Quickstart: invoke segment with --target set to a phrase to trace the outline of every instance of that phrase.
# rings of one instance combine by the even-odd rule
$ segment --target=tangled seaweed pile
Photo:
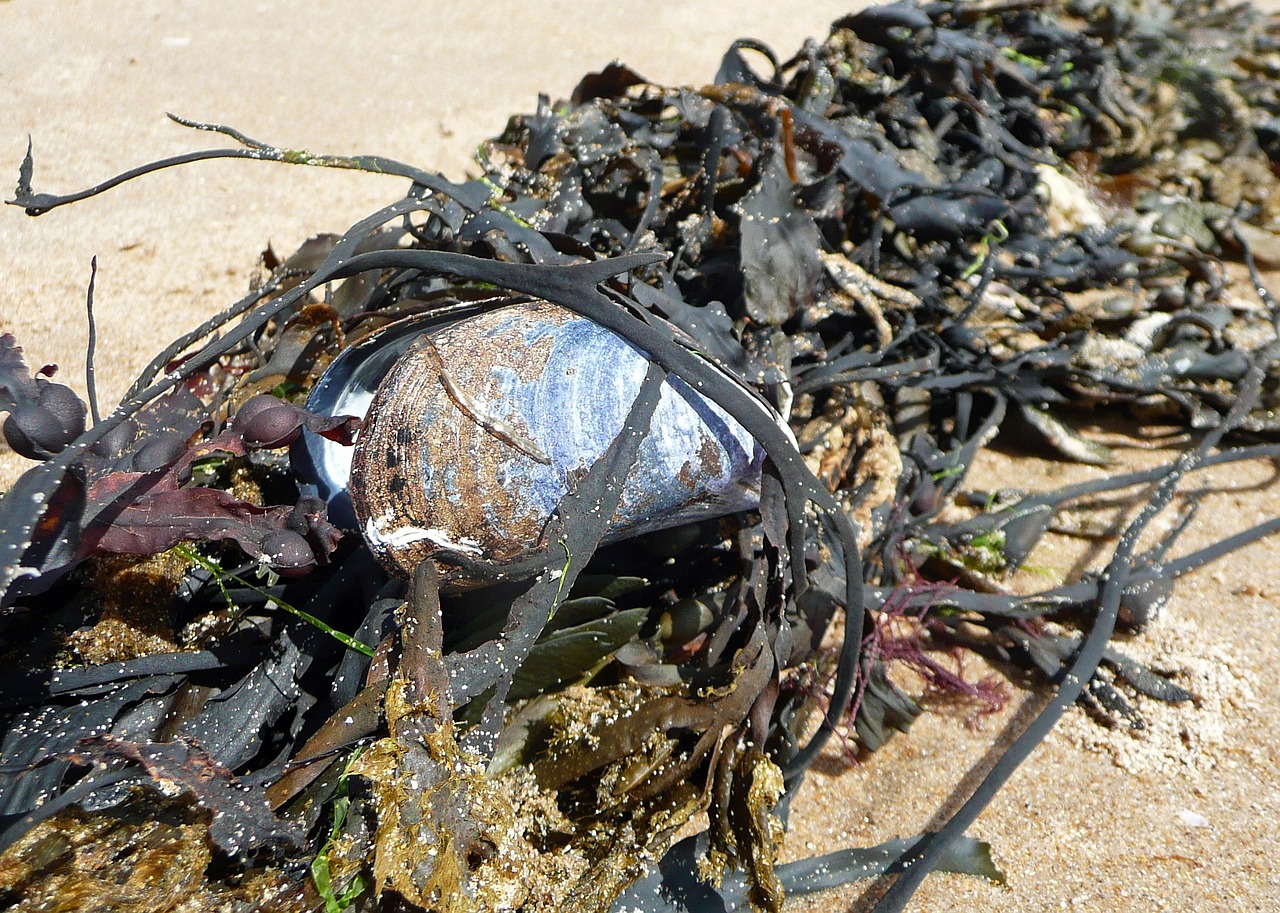
[[[462,184],[381,157],[330,157],[272,147],[216,125],[242,147],[177,156],[68,197],[34,193],[28,155],[14,202],[35,215],[157,169],[214,156],[389,172],[412,181],[407,197],[265,269],[250,295],[160,353],[115,410],[85,430],[85,405],[27,365],[11,336],[0,339],[0,405],[13,449],[40,461],[0,502],[0,630],[7,646],[0,759],[0,903],[132,891],[151,910],[191,903],[286,909],[608,910],[620,897],[644,910],[701,909],[707,898],[777,910],[786,895],[911,862],[877,909],[899,910],[931,867],[999,875],[963,830],[1064,709],[1081,696],[1128,717],[1124,688],[1176,702],[1189,693],[1107,645],[1116,624],[1145,625],[1180,574],[1277,528],[1274,520],[1206,551],[1169,559],[1172,537],[1140,555],[1136,539],[1188,470],[1277,453],[1276,305],[1253,272],[1261,306],[1229,291],[1224,260],[1280,264],[1280,34],[1248,6],[1005,1],[878,6],[837,22],[829,38],[782,62],[758,42],[736,42],[707,88],[664,89],[617,64],[583,79],[570,103],[544,104],[481,148],[482,178]],[[529,298],[547,299],[605,325],[647,353],[656,368],[623,433],[560,504],[536,558],[495,568],[449,553],[437,560],[501,582],[442,598],[435,563],[423,562],[408,586],[377,568],[357,535],[335,528],[320,499],[299,495],[285,448],[305,430],[349,443],[359,420],[310,414],[298,405],[337,352],[396,318],[428,312],[470,313]],[[788,800],[832,732],[847,720],[870,751],[921,711],[889,678],[888,655],[960,646],[1039,672],[1055,698],[947,826],[916,841],[775,867]],[[759,511],[600,547],[661,378],[683,378],[739,421],[768,452]],[[1074,414],[1100,405],[1190,426],[1204,438],[1173,465],[1037,495],[965,491],[965,473],[978,450],[1012,426],[1068,459],[1105,464],[1109,453],[1071,429]],[[1155,489],[1102,570],[1041,592],[1014,595],[1003,585],[1071,501],[1150,482]],[[905,614],[919,619],[909,648],[885,651],[886,626]],[[88,847],[129,848],[107,878]],[[673,847],[674,834],[705,809],[708,830]],[[1246,444],[1217,449],[1229,432]]]

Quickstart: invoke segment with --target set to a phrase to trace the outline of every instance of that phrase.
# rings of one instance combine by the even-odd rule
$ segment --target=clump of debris
[[[1126,693],[1184,702],[1191,693],[1113,646],[1112,631],[1148,624],[1180,575],[1275,529],[1271,521],[1217,546],[1171,558],[1179,525],[1143,552],[1137,538],[1192,470],[1279,452],[1276,306],[1257,269],[1280,265],[1280,33],[1252,7],[1199,3],[980,0],[877,6],[847,17],[784,61],[756,40],[735,42],[710,86],[663,88],[618,63],[584,77],[569,101],[543,103],[480,148],[481,177],[464,183],[378,156],[327,156],[270,146],[225,126],[178,121],[237,143],[149,164],[77,194],[36,193],[28,153],[13,202],[34,216],[160,169],[218,156],[398,174],[409,192],[341,234],[317,237],[287,259],[265,253],[260,278],[241,301],[163,350],[107,416],[29,364],[12,336],[0,337],[0,409],[9,446],[37,462],[0,501],[0,622],[7,670],[0,678],[0,903],[71,909],[106,898],[126,909],[316,909],[669,911],[719,904],[778,911],[785,897],[883,871],[905,871],[876,910],[899,910],[932,867],[1000,878],[984,845],[962,836],[966,826],[1068,705],[1082,698],[1124,722],[1138,719]],[[936,658],[959,649],[1038,675],[1054,699],[945,827],[921,838],[776,866],[789,800],[833,731],[849,723],[862,752],[909,728],[921,705],[889,677],[893,664],[909,663],[936,689],[999,702],[998,686],[964,681]],[[446,350],[443,327],[543,301],[604,329],[644,362],[611,435],[589,454],[578,431],[594,401],[576,388],[534,419],[508,406],[546,375],[514,347],[491,358],[503,392],[465,385],[466,357]],[[475,510],[498,532],[523,523],[524,497],[545,499],[536,534],[517,558],[422,524],[397,531],[433,548],[401,579],[373,558],[389,534],[348,514],[350,446],[370,446],[356,462],[417,496],[473,459],[468,444],[410,476],[401,457],[454,426],[500,450],[498,487]],[[974,455],[1010,430],[1063,459],[1107,466],[1112,454],[1077,430],[1082,411],[1102,409],[1192,430],[1196,441],[1175,463],[1035,494],[965,488]],[[1105,565],[1038,592],[1014,592],[1007,580],[1073,503],[1139,486],[1146,506],[1114,540]],[[725,448],[743,439],[760,454],[732,476],[748,499],[671,529],[634,503],[677,481],[696,504],[720,477],[705,460],[664,475],[665,401],[680,396]],[[451,421],[373,436],[367,402],[412,350],[416,384],[438,392]],[[538,310],[526,331],[531,350],[571,324]],[[1229,291],[1228,260],[1253,270],[1258,302]],[[521,480],[559,470],[555,497]],[[676,843],[677,833],[705,811],[707,830]]]

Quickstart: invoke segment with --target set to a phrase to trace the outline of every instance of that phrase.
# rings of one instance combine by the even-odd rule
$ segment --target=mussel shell
[[[376,391],[398,358],[424,333],[448,324],[455,318],[430,315],[420,315],[396,321],[375,331],[342,351],[327,368],[309,394],[305,407],[311,412],[330,416],[353,415],[365,418]],[[348,492],[354,448],[336,443],[305,429],[299,440],[291,449],[290,456],[295,476],[316,489],[315,493],[327,502],[330,521],[345,529],[356,529],[358,525]]]
[[[421,560],[446,550],[497,566],[525,558],[538,548],[555,507],[621,431],[650,364],[645,354],[616,334],[568,310],[543,300],[511,305],[436,327],[406,346],[402,336],[389,336],[384,343],[394,358],[364,356],[351,377],[364,378],[390,360],[394,361],[374,396],[352,461],[349,490],[360,529],[373,552],[394,573],[408,577]],[[737,421],[674,375],[664,382],[660,401],[611,523],[607,542],[757,506],[763,450]],[[355,391],[339,401],[351,409],[360,399]],[[456,575],[446,581],[458,587],[469,583]]]

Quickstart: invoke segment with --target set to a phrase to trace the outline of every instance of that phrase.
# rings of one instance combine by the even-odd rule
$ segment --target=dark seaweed
[[[954,850],[967,826],[1072,702],[1141,726],[1125,689],[1165,701],[1188,701],[1188,691],[1109,646],[1117,623],[1137,630],[1154,620],[1178,576],[1279,528],[1273,520],[1189,555],[1168,557],[1182,525],[1143,555],[1135,542],[1191,471],[1277,453],[1276,307],[1255,266],[1280,264],[1276,34],[1255,10],[1207,3],[1020,2],[893,4],[851,15],[786,61],[755,40],[734,43],[710,87],[666,89],[617,64],[584,78],[569,102],[542,102],[481,148],[482,178],[463,184],[378,156],[331,157],[270,146],[225,126],[174,121],[229,136],[240,147],[165,158],[68,196],[35,192],[29,147],[13,202],[35,216],[156,170],[216,156],[374,171],[410,180],[409,194],[337,235],[315,239],[284,262],[269,253],[264,277],[244,299],[160,352],[115,410],[84,430],[85,406],[26,365],[12,337],[0,337],[0,401],[8,441],[39,463],[0,502],[0,631],[11,648],[0,756],[0,841],[6,846],[73,801],[93,809],[123,800],[123,781],[187,780],[206,767],[219,785],[200,801],[249,829],[249,847],[304,859],[329,852],[327,820],[370,855],[371,800],[339,785],[354,751],[387,729],[380,708],[398,674],[447,698],[466,748],[505,766],[526,762],[575,827],[554,841],[662,820],[663,802],[695,795],[712,813],[701,850],[745,873],[720,892],[685,878],[693,844],[678,844],[632,901],[644,910],[780,905],[782,891],[837,884],[896,854],[897,880],[875,909],[899,910],[936,864],[992,874],[989,858]],[[410,596],[296,489],[281,448],[304,428],[342,436],[354,423],[310,415],[294,404],[341,346],[402,315],[468,312],[528,297],[545,298],[597,321],[645,350],[655,366],[624,432],[559,507],[540,554],[518,565],[488,566],[459,553],[439,559],[494,583],[483,594],[439,598],[421,579]],[[891,613],[921,619],[921,648],[963,646],[1036,672],[1054,697],[945,827],[910,842],[774,870],[758,779],[777,764],[790,796],[834,731],[847,721],[866,751],[909,726],[921,708],[886,677],[879,626]],[[665,375],[677,375],[732,414],[768,452],[758,512],[609,548],[599,544]],[[1200,440],[1170,465],[1036,494],[967,492],[964,478],[978,451],[1012,429],[1063,459],[1106,465],[1113,456],[1074,428],[1079,411],[1103,407],[1189,426]],[[120,555],[161,556],[180,542],[189,560],[161,592],[172,631],[215,618],[178,649],[67,669],[64,632],[95,625]],[[1144,505],[1101,570],[1039,593],[1013,594],[1000,579],[1026,561],[1067,503],[1145,485]],[[639,687],[644,702],[558,755],[549,749],[569,684]],[[1242,310],[1228,295],[1222,262],[1241,255],[1264,306]],[[889,492],[876,495],[871,433],[893,440],[902,467]],[[444,620],[439,660],[404,625],[425,611]],[[228,798],[233,775],[268,799],[275,813]],[[603,910],[627,884],[588,883]],[[823,442],[837,425],[853,436],[839,455]],[[833,655],[823,643],[837,617],[844,633]],[[304,822],[310,837],[299,839],[274,814]],[[1051,634],[1042,618],[1079,627],[1077,635]],[[968,520],[942,520],[948,505],[970,505]],[[81,776],[75,764],[114,764]],[[1220,449],[1227,434],[1252,444]]]

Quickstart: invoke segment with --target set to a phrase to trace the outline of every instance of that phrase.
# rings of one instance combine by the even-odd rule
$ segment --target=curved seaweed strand
[[[20,178],[14,198],[5,203],[22,207],[29,216],[40,216],[58,207],[96,196],[129,181],[163,169],[214,159],[236,158],[352,170],[409,178],[417,185],[449,196],[476,212],[487,202],[488,194],[481,189],[455,184],[442,176],[385,157],[373,155],[340,156],[276,147],[251,138],[228,126],[197,122],[169,113],[168,117],[176,123],[193,129],[224,134],[240,142],[245,148],[198,150],[158,160],[130,169],[83,190],[64,195],[33,192],[30,183],[33,171],[32,146],[29,139],[28,149],[20,170]]]
[[[1102,576],[1096,615],[1069,668],[1064,671],[1052,699],[1001,756],[970,796],[939,830],[927,834],[902,859],[903,872],[873,908],[873,913],[901,913],[928,873],[934,869],[950,845],[961,837],[1030,753],[1042,742],[1065,712],[1081,697],[1097,670],[1115,628],[1124,591],[1131,581],[1132,564],[1139,537],[1152,520],[1170,504],[1184,475],[1195,468],[1222,439],[1256,405],[1265,370],[1280,348],[1274,343],[1256,352],[1235,405],[1216,428],[1210,430],[1194,449],[1182,455],[1160,481],[1147,503],[1124,531]]]
[[[497,645],[503,656],[495,664],[501,672],[490,681],[467,683],[474,694],[493,687],[478,724],[469,730],[462,744],[490,758],[504,722],[506,699],[515,676],[534,643],[561,604],[606,533],[621,496],[621,487],[611,483],[631,471],[658,404],[666,374],[657,364],[651,364],[622,429],[602,455],[593,464],[574,491],[564,497],[557,507],[555,537],[567,555],[559,576],[548,573],[540,576],[533,587],[511,606],[509,622],[504,628]],[[456,670],[468,665],[483,669],[484,663],[458,662]],[[462,688],[462,675],[450,681]]]

